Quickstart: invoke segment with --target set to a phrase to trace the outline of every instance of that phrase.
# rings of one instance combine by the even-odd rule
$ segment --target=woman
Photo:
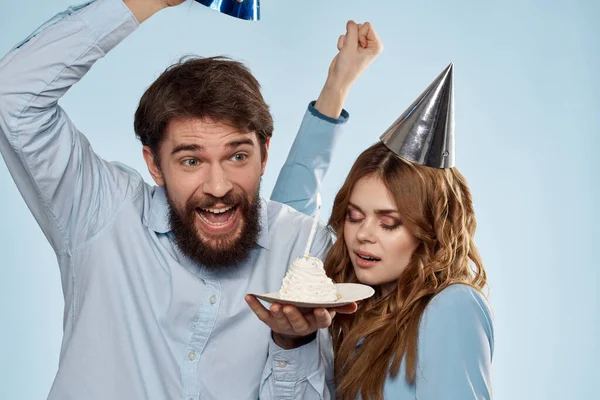
[[[325,259],[326,272],[335,282],[358,282],[375,287],[376,294],[360,304],[357,313],[350,315],[336,315],[330,328],[334,348],[336,393],[338,399],[491,399],[490,380],[490,367],[493,348],[493,329],[489,310],[481,293],[486,284],[486,273],[473,240],[476,224],[471,195],[464,178],[456,168],[433,168],[409,161],[398,156],[382,143],[377,143],[360,155],[335,199],[329,225],[338,238]]]
[[[491,398],[490,369],[493,350],[493,329],[490,312],[482,294],[486,281],[486,273],[473,240],[476,224],[471,196],[465,180],[454,166],[452,70],[452,64],[419,97],[382,137],[382,141],[361,154],[336,197],[328,226],[338,238],[325,259],[325,271],[336,282],[359,282],[374,287],[377,294],[359,304],[356,314],[343,314],[338,310],[337,316],[327,323],[333,344],[335,364],[334,389],[338,399],[462,400]],[[304,337],[315,332],[317,315],[322,309],[316,309],[313,315],[301,315],[294,307],[272,304],[269,312],[250,296],[247,300],[259,318],[277,332]],[[300,188],[295,199],[276,197],[279,201],[302,206],[310,196],[298,195],[308,191]],[[283,169],[289,171],[305,171],[305,167],[289,156]],[[365,34],[367,50],[374,43],[382,45],[373,30],[373,41]],[[279,179],[292,179],[294,172],[280,175]],[[342,35],[338,49],[348,40]],[[320,345],[330,345],[326,337]]]

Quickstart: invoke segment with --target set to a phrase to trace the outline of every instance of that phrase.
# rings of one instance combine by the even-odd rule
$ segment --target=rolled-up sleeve
[[[344,109],[339,118],[335,119],[322,114],[314,106],[314,100],[309,105],[287,158],[280,172],[271,196],[272,200],[284,203],[307,215],[312,215],[316,207],[316,193],[320,191],[322,181],[330,166],[332,155],[344,125],[349,120],[349,113]]]

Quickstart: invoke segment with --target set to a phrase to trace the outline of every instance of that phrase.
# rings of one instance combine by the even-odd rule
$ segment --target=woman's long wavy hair
[[[354,187],[360,179],[375,177],[383,182],[394,200],[404,225],[419,243],[408,265],[396,282],[395,290],[383,293],[377,286],[375,296],[360,303],[355,315],[337,315],[330,328],[333,341],[335,360],[335,375],[337,398],[355,400],[359,394],[364,399],[382,399],[385,379],[398,374],[402,360],[405,360],[406,381],[413,386],[416,378],[419,322],[431,298],[450,285],[460,283],[470,285],[481,292],[486,285],[486,273],[474,242],[476,223],[471,195],[465,179],[455,168],[443,169],[430,168],[402,160],[379,142],[366,150],[357,159],[335,199],[328,226],[338,238],[326,257],[325,266],[328,275],[336,282],[358,282],[350,258],[344,238],[344,229],[349,201]]]

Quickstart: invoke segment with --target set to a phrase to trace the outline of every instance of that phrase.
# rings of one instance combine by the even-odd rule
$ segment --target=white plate
[[[277,292],[265,294],[251,294],[262,300],[270,303],[289,304],[301,308],[315,308],[319,307],[328,308],[338,307],[344,305],[371,297],[375,293],[374,289],[366,285],[354,283],[341,283],[336,285],[337,289],[341,296],[341,298],[336,301],[328,302],[310,303],[298,301],[281,299],[279,293]]]

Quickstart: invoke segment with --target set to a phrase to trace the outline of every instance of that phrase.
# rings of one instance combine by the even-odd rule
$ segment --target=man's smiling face
[[[149,147],[144,147],[144,157],[156,184],[165,187],[171,210],[170,220],[173,233],[181,250],[194,260],[210,268],[226,267],[243,260],[256,245],[260,228],[259,223],[260,205],[259,192],[260,180],[265,168],[267,159],[268,139],[263,154],[256,133],[241,132],[227,123],[205,119],[175,119],[168,124],[165,137],[159,148],[159,166]]]

